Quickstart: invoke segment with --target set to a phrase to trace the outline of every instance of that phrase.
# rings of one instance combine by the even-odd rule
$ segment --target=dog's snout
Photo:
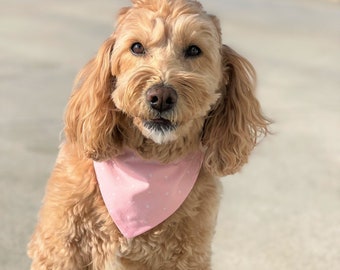
[[[175,90],[171,87],[162,85],[156,85],[147,90],[146,97],[148,102],[152,108],[160,112],[168,111],[169,110],[173,108],[177,101],[177,94]]]

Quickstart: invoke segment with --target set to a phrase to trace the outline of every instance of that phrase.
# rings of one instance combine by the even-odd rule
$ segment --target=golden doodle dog
[[[221,29],[217,18],[206,13],[197,1],[183,0],[132,0],[132,6],[121,10],[115,31],[103,44],[94,59],[89,62],[79,74],[66,110],[64,131],[65,137],[47,188],[37,227],[29,244],[28,253],[32,260],[31,269],[75,270],[80,269],[113,270],[166,270],[211,269],[211,244],[214,232],[221,190],[217,177],[236,173],[246,162],[259,137],[266,135],[268,122],[261,112],[259,103],[254,96],[255,74],[252,64],[221,42]]]

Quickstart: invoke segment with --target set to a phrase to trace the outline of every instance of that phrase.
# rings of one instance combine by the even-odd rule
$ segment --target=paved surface
[[[271,128],[276,134],[263,141],[240,174],[223,179],[224,193],[214,245],[214,269],[261,270],[340,270],[340,3],[335,1],[297,0],[278,1],[264,0],[202,0],[209,11],[220,16],[224,32],[224,41],[249,58],[258,71],[259,81],[258,95],[265,111],[276,122]],[[62,116],[74,77],[83,64],[92,57],[101,43],[111,33],[114,16],[118,8],[128,2],[119,0],[84,1],[0,0],[0,214],[0,270],[29,269],[29,262],[25,254],[25,247],[33,228],[46,182],[56,157],[62,123]]]

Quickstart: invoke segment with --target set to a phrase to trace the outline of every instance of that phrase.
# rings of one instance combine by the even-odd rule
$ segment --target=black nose
[[[147,101],[153,109],[154,109],[160,112],[164,112],[169,110],[173,108],[177,101],[177,94],[175,90],[171,87],[162,85],[155,85],[148,89],[146,93],[146,97]]]

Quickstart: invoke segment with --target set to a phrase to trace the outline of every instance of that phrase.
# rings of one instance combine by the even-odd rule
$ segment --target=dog
[[[218,177],[234,174],[246,163],[251,152],[261,138],[267,134],[269,121],[264,117],[259,103],[254,94],[256,79],[254,68],[248,61],[222,42],[220,25],[217,17],[206,13],[199,2],[187,0],[132,0],[131,7],[121,8],[115,31],[101,46],[96,56],[79,73],[65,113],[64,141],[61,145],[55,166],[48,183],[37,226],[28,247],[28,253],[32,260],[31,269],[75,270],[80,269],[113,270],[166,270],[211,269],[211,246],[221,194],[221,186]]]

